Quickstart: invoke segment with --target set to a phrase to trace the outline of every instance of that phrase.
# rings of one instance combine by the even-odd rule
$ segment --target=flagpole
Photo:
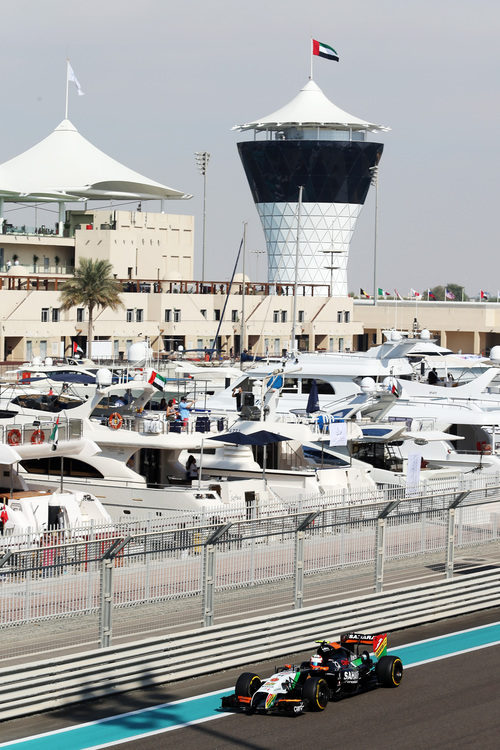
[[[310,80],[313,80],[313,40],[311,37],[310,42],[310,77],[309,75]]]
[[[70,59],[66,58],[66,86],[65,107],[65,119],[68,119],[68,106],[69,78],[69,60]]]

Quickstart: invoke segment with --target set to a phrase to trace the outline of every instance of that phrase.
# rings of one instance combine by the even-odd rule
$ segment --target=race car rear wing
[[[387,648],[387,634],[378,634],[374,635],[370,634],[348,633],[341,635],[341,644],[351,648],[357,645],[362,645],[371,646],[377,659],[386,654]]]

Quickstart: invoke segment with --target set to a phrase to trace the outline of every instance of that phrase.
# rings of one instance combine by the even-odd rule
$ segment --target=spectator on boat
[[[438,380],[438,376],[437,372],[435,368],[433,368],[429,371],[428,376],[428,384],[433,385],[437,384]]]
[[[241,410],[242,394],[242,390],[241,386],[238,386],[233,388],[232,392],[232,396],[236,399],[236,409],[238,412]]]
[[[166,412],[165,410],[166,419],[170,421],[175,419],[177,415],[177,411],[175,405],[175,400],[170,398],[166,406]]]
[[[197,465],[195,457],[191,454],[190,454],[186,463],[186,480],[191,481],[198,478],[199,473],[199,469]]]
[[[159,409],[162,411],[166,410],[167,407],[167,403],[165,398],[162,398],[160,402]]]
[[[192,400],[188,402],[186,397],[184,396],[180,398],[179,409],[179,414],[180,418],[183,422],[184,426],[186,426],[188,422],[190,412],[194,406],[194,402]]]
[[[5,503],[4,503],[0,512],[0,534],[3,535],[4,533],[4,526],[5,524],[8,520],[8,514],[7,509]]]

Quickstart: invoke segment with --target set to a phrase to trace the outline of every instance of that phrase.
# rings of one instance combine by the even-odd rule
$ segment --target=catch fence
[[[349,506],[341,502],[343,496],[312,496],[292,504],[284,511],[282,504],[268,505],[264,511],[248,507],[207,509],[204,514],[180,514],[171,518],[46,533],[37,541],[28,533],[21,537],[0,538],[0,625],[3,645],[2,660],[69,648],[107,646],[121,639],[134,639],[294,608],[430,580],[466,574],[497,565],[500,542],[500,478],[491,476],[462,481],[452,487],[442,485],[410,492],[396,487]]]

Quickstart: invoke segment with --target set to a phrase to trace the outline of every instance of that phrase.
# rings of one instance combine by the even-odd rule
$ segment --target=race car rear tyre
[[[252,697],[254,694],[260,687],[262,683],[260,677],[253,673],[243,673],[237,678],[235,689],[235,693],[237,696]]]
[[[403,674],[403,665],[400,658],[386,655],[381,657],[376,666],[376,673],[379,683],[385,687],[389,687],[394,688],[399,686],[401,682]]]
[[[309,710],[314,711],[323,711],[327,706],[329,698],[329,690],[327,682],[321,675],[311,675],[304,684],[302,692],[302,697],[307,703]]]

